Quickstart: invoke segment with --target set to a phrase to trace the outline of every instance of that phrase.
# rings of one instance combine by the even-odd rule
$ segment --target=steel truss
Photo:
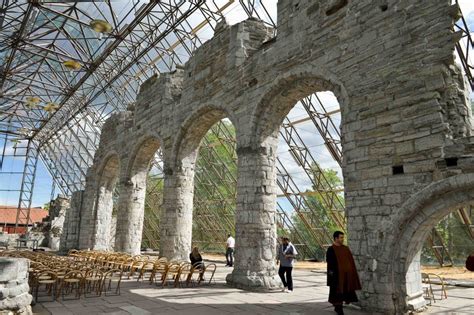
[[[26,149],[26,154],[23,173],[19,199],[18,208],[15,226],[15,231],[18,231],[19,225],[21,224],[26,226],[26,232],[28,232],[28,226],[30,223],[30,212],[33,192],[34,188],[36,172],[37,165],[38,159],[38,152],[29,140]]]
[[[460,12],[459,20],[455,24],[455,30],[460,32],[461,39],[457,42],[455,47],[457,52],[466,77],[469,83],[472,91],[474,88],[474,62],[471,57],[471,52],[474,48],[474,42],[468,26],[468,24],[462,12]],[[459,1],[455,0],[455,2],[459,7]]]

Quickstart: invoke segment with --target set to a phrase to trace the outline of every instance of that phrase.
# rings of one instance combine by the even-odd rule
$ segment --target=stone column
[[[281,282],[277,275],[275,258],[276,252],[276,179],[275,159],[277,138],[271,144],[261,145],[257,148],[251,147],[242,147],[237,149],[238,157],[238,176],[236,214],[236,229],[235,266],[233,272],[227,276],[227,283],[238,288],[263,291],[264,290],[275,289],[281,287]]]
[[[120,183],[120,193],[116,227],[115,247],[115,251],[120,251],[135,255],[140,254],[142,237],[146,188],[146,172],[142,172],[135,175],[132,180],[128,180],[124,182]]]
[[[193,193],[194,189],[194,158],[191,157],[192,162],[185,162],[183,166],[172,168],[165,164],[164,166],[165,172],[164,183],[163,208],[160,219],[160,256],[164,256],[171,260],[188,260],[191,248],[192,236]]]
[[[59,252],[63,253],[67,253],[69,249],[74,249],[78,248],[79,236],[79,226],[81,213],[82,203],[83,191],[74,191],[71,197],[70,208],[66,211],[65,216],[65,220],[63,226],[63,231],[61,235]]]
[[[33,314],[31,308],[32,297],[29,293],[28,276],[29,260],[21,258],[0,257],[0,314],[22,314],[26,315]]]
[[[112,223],[113,201],[113,191],[105,186],[101,186],[99,189],[96,205],[96,215],[94,225],[95,223],[95,228],[93,238],[93,249],[98,250],[109,250],[112,244],[109,244],[110,238],[110,231]]]

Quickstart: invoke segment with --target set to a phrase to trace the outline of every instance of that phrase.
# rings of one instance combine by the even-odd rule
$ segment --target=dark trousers
[[[288,288],[288,290],[293,290],[292,271],[293,267],[288,267],[280,266],[279,269],[278,273],[284,286]],[[285,277],[285,272],[286,274],[286,280]]]
[[[234,248],[227,248],[226,253],[226,257],[227,265],[229,266],[233,266],[233,258]]]

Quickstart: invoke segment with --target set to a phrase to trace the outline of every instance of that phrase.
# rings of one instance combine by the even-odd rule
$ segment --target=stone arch
[[[99,177],[98,180],[96,194],[96,202],[95,202],[93,238],[94,249],[105,250],[113,249],[113,244],[111,244],[111,230],[112,226],[113,198],[114,191],[119,178],[120,166],[120,160],[118,154],[114,151],[107,154],[102,163],[98,168]]]
[[[146,188],[146,182],[150,164],[156,152],[162,143],[156,135],[144,135],[138,142],[131,154],[127,165],[124,169],[124,174],[121,175],[121,186],[119,208],[117,219],[117,230],[115,244],[116,250],[127,252],[133,254],[140,254],[143,225]]]
[[[257,135],[256,140],[262,143],[266,141],[270,138],[277,138],[279,129],[284,119],[297,102],[305,97],[317,92],[330,91],[334,93],[340,103],[342,120],[344,123],[344,112],[348,110],[344,104],[349,104],[348,95],[343,85],[339,81],[334,74],[328,71],[318,68],[319,71],[310,72],[301,67],[296,67],[294,70],[279,77],[274,80],[276,83],[269,87],[260,100],[257,105],[252,116],[253,120],[252,126],[253,134]]]
[[[237,125],[235,123],[236,119],[234,119],[233,114],[229,112],[225,109],[220,107],[212,106],[206,105],[208,106],[203,106],[194,111],[183,123],[175,142],[173,151],[176,158],[175,162],[179,165],[187,160],[191,162],[195,160],[201,141],[212,126],[222,119],[227,118],[231,121],[235,128],[237,129]]]
[[[277,189],[276,154],[280,127],[286,116],[299,100],[316,92],[329,90],[339,96],[346,95],[340,84],[335,84],[334,76],[328,73],[324,76],[308,72],[308,67],[297,67],[288,74],[277,77],[274,84],[270,85],[255,104],[246,143],[239,143],[237,150],[239,157],[239,168],[236,215],[236,265],[232,273],[227,278],[228,283],[237,287],[255,287],[267,289],[277,288],[280,284],[276,276],[276,270],[274,254],[271,249],[275,248],[277,235],[276,230],[276,197]],[[248,276],[255,270],[265,270],[254,276]],[[331,81],[326,80],[321,77],[330,77]]]
[[[228,118],[233,122],[231,115],[225,110],[221,108],[213,106],[202,106],[189,115],[187,119],[183,122],[180,130],[175,139],[170,155],[164,159],[165,165],[164,204],[165,211],[162,212],[160,224],[160,233],[164,236],[160,240],[160,249],[165,257],[172,259],[176,259],[187,260],[191,248],[192,234],[194,187],[194,176],[196,159],[201,141],[212,126],[223,118]]]
[[[395,308],[399,310],[416,309],[424,305],[424,300],[421,294],[421,279],[419,255],[423,245],[429,233],[436,225],[441,220],[450,213],[463,206],[474,204],[474,173],[458,175],[434,182],[415,194],[404,203],[392,221],[393,229],[386,234],[387,240],[383,245],[391,248],[391,252],[387,257],[391,271],[392,292],[400,292],[400,296],[395,299]]]

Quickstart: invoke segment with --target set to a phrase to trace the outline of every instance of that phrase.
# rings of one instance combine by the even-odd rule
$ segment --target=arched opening
[[[314,93],[300,99],[287,114],[282,123],[279,131],[278,146],[276,157],[277,181],[277,190],[278,236],[288,235],[299,251],[298,260],[308,260],[314,262],[320,262],[325,261],[325,252],[332,240],[332,233],[337,230],[346,231],[344,210],[345,206],[342,170],[342,154],[340,128],[341,118],[340,105],[335,95],[330,91],[323,91]]]
[[[236,131],[230,119],[221,119],[212,125],[203,137],[196,160],[194,180],[193,223],[193,230],[192,243],[207,253],[224,253],[227,234],[235,235],[235,219],[237,172]]]
[[[185,123],[175,145],[175,172],[184,180],[186,189],[181,188],[182,199],[188,204],[181,207],[187,222],[181,222],[180,228],[186,229],[190,238],[188,242],[183,242],[179,245],[187,248],[169,248],[168,252],[183,252],[179,255],[188,257],[191,247],[197,246],[201,251],[222,253],[225,249],[224,244],[228,234],[234,234],[235,225],[234,221],[237,174],[236,131],[225,111],[212,107],[204,107],[191,116]],[[162,228],[167,229],[166,224]],[[169,220],[168,225],[173,221]]]
[[[160,145],[160,141],[155,137],[150,136],[141,141],[132,155],[129,164],[127,171],[127,176],[121,184],[121,189],[118,215],[117,217],[116,250],[127,252],[134,254],[139,254],[141,249],[142,236],[145,206],[145,199],[147,183],[147,177],[151,163]]]
[[[118,156],[114,154],[107,159],[100,173],[100,180],[97,188],[96,211],[96,217],[94,221],[95,226],[94,235],[94,248],[101,250],[113,250],[114,248],[116,225],[117,199],[116,191],[119,174],[120,165]]]
[[[254,289],[269,289],[281,286],[280,279],[276,275],[275,254],[274,250],[277,240],[277,233],[290,236],[297,244],[303,257],[322,259],[326,246],[331,243],[331,228],[321,227],[324,220],[329,224],[336,216],[340,221],[340,225],[344,224],[344,208],[340,193],[335,189],[341,187],[329,187],[327,179],[330,170],[324,170],[305,143],[309,138],[302,139],[291,119],[297,119],[294,114],[289,120],[288,115],[297,103],[315,101],[311,97],[317,98],[316,92],[333,91],[338,97],[341,92],[337,86],[319,78],[299,74],[278,80],[276,85],[267,92],[253,114],[253,138],[248,147],[238,148],[239,156],[239,165],[245,165],[245,169],[239,168],[239,192],[247,190],[247,195],[238,193],[237,198],[236,253],[236,258],[242,265],[235,268],[232,274],[228,276],[227,281],[237,287],[250,287]],[[278,157],[279,145],[285,143],[286,156],[305,178],[307,188],[301,191],[284,157]],[[326,198],[331,206],[326,208],[319,202],[321,197]],[[247,240],[243,246],[249,246],[242,250],[239,246],[240,240]],[[308,111],[313,115],[318,114],[309,106]],[[338,139],[335,149],[340,150],[340,139]],[[332,120],[331,114],[326,113],[326,120]],[[334,203],[341,203],[339,210],[334,207]],[[334,124],[333,131],[338,132],[339,126]],[[331,142],[322,140],[322,146],[326,143],[329,147]],[[319,253],[315,252],[314,243],[319,247]],[[319,191],[313,191],[313,181],[316,187]],[[312,244],[308,244],[308,240],[312,240]],[[303,107],[298,108],[305,111]]]
[[[401,230],[396,234],[393,242],[392,267],[394,271],[393,285],[400,294],[397,307],[401,310],[416,310],[422,308],[426,303],[422,285],[421,258],[421,252],[426,241],[438,223],[449,214],[470,206],[474,205],[474,174],[464,174],[451,177],[432,184],[408,200],[401,209],[398,222]]]
[[[278,235],[290,235],[301,255],[299,259],[307,259],[324,262],[326,249],[332,242],[332,233],[336,230],[346,231],[346,224],[342,160],[343,162],[341,131],[344,107],[340,105],[347,99],[341,86],[314,76],[307,76],[302,74],[280,80],[264,99],[257,111],[255,127],[259,142],[263,144],[277,142],[275,165],[276,170],[278,227]]]

